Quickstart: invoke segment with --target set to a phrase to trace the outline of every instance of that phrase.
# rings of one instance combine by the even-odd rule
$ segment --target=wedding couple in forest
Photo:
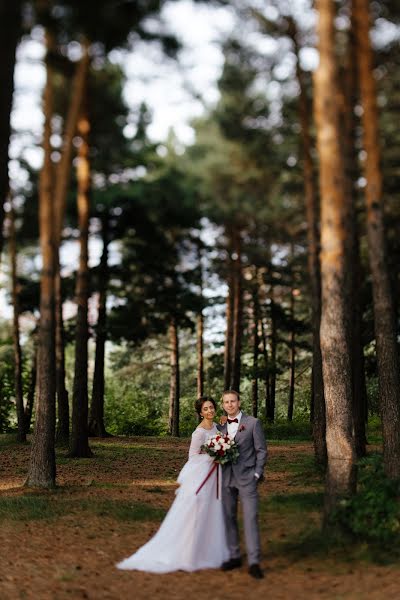
[[[256,579],[264,578],[260,565],[260,539],[258,521],[258,484],[262,478],[267,455],[265,437],[260,420],[241,412],[238,392],[228,390],[223,393],[222,406],[228,417],[218,425],[214,422],[216,411],[216,402],[210,397],[200,397],[194,406],[202,421],[193,432],[189,452],[189,458],[178,476],[179,487],[176,492],[176,498],[156,534],[134,554],[117,565],[119,569],[164,573],[179,570],[190,571],[212,568],[220,568],[226,572],[240,567],[242,563],[239,542],[237,515],[239,497],[242,508],[249,574]],[[229,444],[234,444],[236,453],[234,461],[218,465],[213,457],[204,450],[211,446],[219,448],[215,456],[223,455]]]

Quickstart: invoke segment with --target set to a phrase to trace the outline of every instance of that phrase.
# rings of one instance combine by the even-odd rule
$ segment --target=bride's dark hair
[[[203,404],[207,401],[211,402],[213,405],[215,410],[217,409],[216,404],[213,398],[209,396],[200,396],[195,402],[195,409],[198,415],[201,416],[201,412]]]

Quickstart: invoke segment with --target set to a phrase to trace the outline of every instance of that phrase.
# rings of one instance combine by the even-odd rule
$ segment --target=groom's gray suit
[[[243,511],[245,538],[249,565],[258,564],[260,560],[260,540],[258,524],[258,494],[257,485],[259,480],[262,476],[267,456],[267,448],[264,434],[261,423],[259,420],[242,412],[238,429],[235,438],[239,451],[239,458],[236,464],[229,463],[222,466],[222,499],[230,559],[240,558],[240,553],[237,516],[238,497],[240,499]],[[223,433],[227,433],[227,423],[219,428]]]

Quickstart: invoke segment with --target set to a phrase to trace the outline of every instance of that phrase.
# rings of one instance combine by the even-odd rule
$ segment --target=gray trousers
[[[222,500],[228,546],[231,559],[240,558],[240,552],[238,526],[237,518],[238,508],[238,499],[240,498],[242,507],[246,547],[248,560],[248,564],[251,565],[260,562],[260,539],[258,523],[258,498],[257,483],[256,479],[247,485],[241,485],[237,484],[232,474],[229,485],[222,485]]]

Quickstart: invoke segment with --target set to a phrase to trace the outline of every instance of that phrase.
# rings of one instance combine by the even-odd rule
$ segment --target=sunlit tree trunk
[[[109,217],[107,213],[102,219],[102,232],[103,248],[100,262],[99,277],[99,286],[98,317],[96,331],[96,341],[95,360],[89,421],[89,435],[96,437],[107,437],[110,435],[106,431],[104,423],[104,405],[105,383],[105,348],[107,337],[107,315],[106,308],[108,277],[109,279],[108,268],[109,226]]]
[[[378,126],[378,114],[376,98],[376,86],[373,71],[373,56],[370,38],[370,23],[369,2],[365,0],[353,0],[353,14],[355,25],[357,44],[357,57],[361,99],[363,110],[362,119],[364,146],[366,153],[365,165],[367,217],[367,235],[370,267],[372,276],[375,333],[379,380],[379,389],[380,405],[383,433],[383,450],[385,470],[389,477],[400,478],[400,368],[396,335],[395,314],[386,255],[386,243],[384,227],[380,146]]]
[[[242,264],[242,244],[240,231],[236,230],[233,236],[234,264],[234,293],[233,316],[232,354],[232,362],[231,383],[230,388],[239,392],[240,390],[241,366],[241,355],[243,327],[243,305]]]
[[[76,289],[77,312],[76,323],[75,356],[72,414],[72,425],[69,454],[73,457],[86,457],[91,456],[88,440],[88,307],[89,285],[88,254],[88,245],[90,202],[89,197],[91,184],[90,179],[89,145],[88,140],[90,129],[90,124],[86,108],[84,107],[79,118],[77,130],[81,140],[78,152],[77,173],[77,206],[80,237],[80,255]]]
[[[264,376],[265,398],[265,416],[267,417],[269,413],[270,399],[270,385],[269,362],[267,341],[263,318],[261,316],[260,323],[261,327],[262,347],[264,363]]]
[[[352,403],[351,354],[348,339],[346,310],[346,271],[347,267],[345,218],[347,213],[344,162],[341,149],[334,33],[335,0],[317,0],[316,6],[318,13],[318,46],[320,61],[314,77],[315,91],[315,118],[317,129],[317,144],[320,166],[322,308],[321,321],[321,344],[326,412],[326,431],[328,462],[325,501],[325,516],[329,516],[341,497],[352,493],[355,488],[355,452],[352,434]]]
[[[276,363],[277,341],[277,333],[276,310],[274,298],[274,291],[272,286],[271,291],[271,334],[270,338],[271,348],[270,373],[270,401],[267,410],[267,420],[271,423],[273,423],[275,419],[275,407],[276,385]]]
[[[178,332],[177,322],[175,317],[172,317],[169,328],[170,350],[170,386],[169,409],[169,432],[171,436],[179,437],[180,389],[179,349]]]
[[[62,231],[65,213],[66,199],[72,164],[73,139],[76,134],[79,112],[81,108],[89,69],[90,60],[88,51],[89,45],[85,40],[82,45],[82,57],[76,66],[71,88],[70,100],[67,113],[60,159],[56,171],[54,195],[56,242],[59,248],[62,238]],[[68,394],[65,383],[65,369],[64,334],[62,310],[62,285],[59,260],[57,255],[55,283],[56,321],[56,354],[57,376],[56,380],[58,411],[57,440],[61,442],[67,442],[69,437],[69,409]]]
[[[320,219],[318,199],[314,176],[312,153],[312,145],[310,133],[310,108],[308,100],[304,73],[300,65],[300,49],[298,41],[298,33],[296,23],[290,18],[288,31],[294,47],[296,58],[296,74],[300,92],[299,97],[299,114],[301,131],[302,158],[305,205],[307,224],[308,270],[310,284],[311,302],[312,338],[313,347],[312,366],[312,383],[311,387],[313,411],[313,436],[315,457],[318,464],[325,465],[327,460],[326,449],[326,438],[325,403],[323,386],[322,361],[320,342],[321,298],[321,285],[319,252],[320,248],[319,231],[319,223]]]
[[[44,111],[45,119],[43,148],[44,146],[44,163],[40,174],[39,193],[39,224],[42,267],[40,289],[40,319],[38,339],[38,393],[33,441],[32,445],[29,469],[26,485],[33,487],[54,487],[56,482],[55,443],[55,325],[54,280],[57,249],[54,233],[54,218],[52,189],[51,134],[51,120],[53,113],[53,69],[50,61],[47,61],[47,78],[44,93]],[[51,34],[46,31],[46,43],[48,52],[52,49],[54,42]]]
[[[10,136],[10,120],[14,87],[14,71],[16,55],[16,48],[20,36],[21,24],[21,4],[20,0],[9,1],[3,0],[0,4],[0,54],[1,58],[0,75],[0,261],[3,247],[3,233],[4,205],[9,190],[8,167],[9,156],[8,151]]]
[[[19,303],[17,273],[17,258],[16,241],[15,218],[15,213],[13,205],[12,205],[9,217],[9,249],[11,266],[11,270],[13,317],[13,334],[14,356],[14,380],[15,396],[17,419],[17,440],[20,442],[26,442],[26,437],[23,391],[22,380],[22,355],[20,341],[19,312],[20,314]]]

